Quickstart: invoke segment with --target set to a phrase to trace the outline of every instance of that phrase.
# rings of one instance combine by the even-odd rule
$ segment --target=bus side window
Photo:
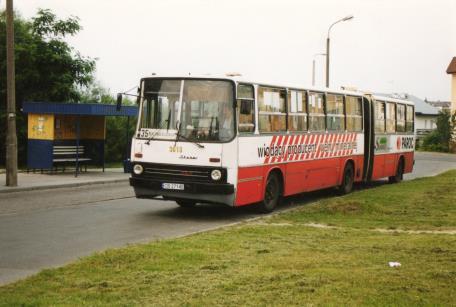
[[[326,99],[326,114],[327,112],[326,121],[327,121],[326,126],[328,130],[335,131],[345,131],[344,110],[343,96],[341,95],[327,94]]]
[[[286,99],[286,91],[282,89],[262,87],[258,87],[258,97],[259,119],[259,130],[266,133],[286,131],[286,107],[285,103]]]
[[[414,111],[412,106],[407,105],[406,108],[406,132],[413,133],[414,131]]]
[[[238,131],[241,133],[253,133],[255,130],[255,119],[254,90],[252,85],[245,85],[239,84],[237,93],[238,109],[238,116],[239,120],[238,127]]]
[[[401,104],[397,104],[397,121],[396,125],[397,129],[397,132],[405,132],[406,130],[406,120],[405,109],[405,105]]]
[[[385,103],[381,101],[375,101],[375,132],[385,132]]]
[[[309,130],[314,131],[325,131],[325,125],[324,102],[324,94],[320,93],[310,92],[309,95]]]
[[[348,96],[346,98],[346,113],[347,131],[353,132],[362,131],[363,127],[362,114],[362,98],[358,97]]]
[[[302,91],[289,90],[288,95],[288,127],[289,131],[307,131],[307,112],[306,93]]]
[[[394,133],[396,130],[396,114],[395,103],[387,102],[386,105],[386,132],[389,133]]]

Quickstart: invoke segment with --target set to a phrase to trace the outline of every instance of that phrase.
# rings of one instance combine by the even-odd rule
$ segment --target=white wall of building
[[[420,129],[435,129],[437,128],[436,123],[437,116],[422,116],[416,115],[415,122],[415,130]]]

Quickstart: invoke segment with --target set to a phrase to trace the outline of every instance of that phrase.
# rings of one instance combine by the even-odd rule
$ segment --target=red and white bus
[[[342,195],[352,190],[354,182],[364,182],[388,177],[391,182],[400,182],[404,173],[412,172],[414,161],[414,107],[412,102],[365,94],[355,91],[338,90],[285,86],[244,81],[236,77],[154,77],[141,78],[140,87],[139,114],[136,133],[133,138],[131,158],[133,170],[130,182],[138,198],[160,198],[175,201],[182,207],[191,207],[200,202],[225,204],[231,206],[242,206],[259,202],[262,211],[271,212],[284,196],[337,186]]]

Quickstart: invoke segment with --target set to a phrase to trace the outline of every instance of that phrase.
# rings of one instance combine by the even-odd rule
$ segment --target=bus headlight
[[[133,172],[137,175],[138,175],[142,174],[144,169],[143,169],[142,165],[136,164],[135,164],[133,168]]]
[[[212,180],[217,181],[221,179],[222,175],[221,171],[217,169],[216,169],[211,172],[211,176]]]

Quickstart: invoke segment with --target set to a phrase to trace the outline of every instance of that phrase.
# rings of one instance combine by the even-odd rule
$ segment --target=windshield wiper
[[[190,142],[200,148],[205,148],[204,145],[201,144],[185,136],[180,134],[181,124],[179,121],[178,128],[176,133],[176,137],[174,147],[180,138],[182,138]]]

